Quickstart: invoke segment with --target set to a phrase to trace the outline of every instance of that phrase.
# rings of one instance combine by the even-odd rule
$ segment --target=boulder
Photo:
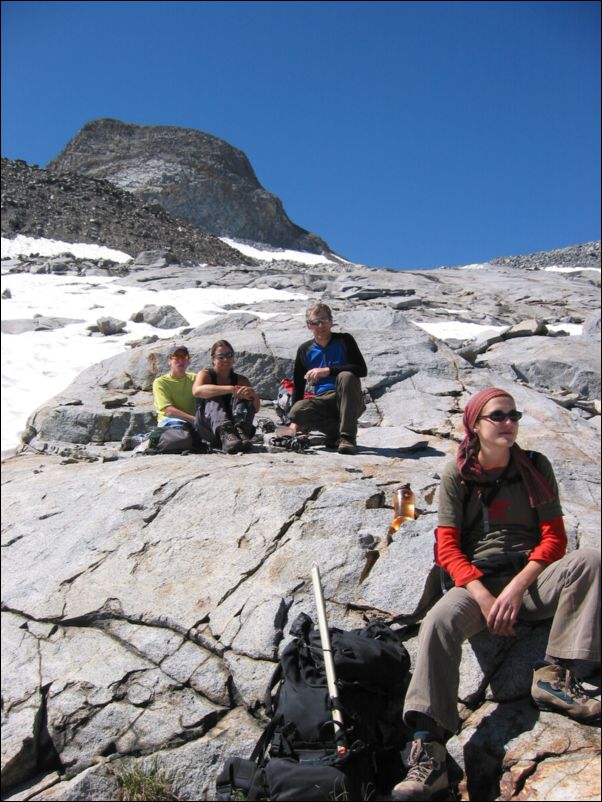
[[[600,361],[599,354],[592,346],[591,337],[574,337],[551,338],[539,336],[533,336],[524,342],[515,340],[499,345],[492,345],[475,363],[477,367],[490,367],[508,376],[525,382],[540,390],[551,392],[559,388],[564,388],[576,392],[580,397],[591,400],[600,399]],[[598,334],[598,349],[600,341]]]
[[[127,325],[126,321],[122,321],[112,317],[102,317],[97,320],[97,324],[98,329],[103,336],[108,336],[121,333],[124,333],[125,326]]]
[[[143,310],[132,315],[130,319],[135,322],[144,322],[157,328],[168,329],[172,329],[188,325],[188,322],[173,306],[167,305],[158,306],[149,304],[144,306]]]
[[[316,617],[310,578],[312,563],[319,562],[330,625],[351,628],[374,618],[394,619],[415,661],[418,623],[441,592],[439,570],[433,567],[432,550],[441,472],[463,436],[462,410],[469,396],[488,385],[506,387],[523,413],[519,441],[524,448],[542,450],[555,466],[571,549],[600,545],[600,415],[588,398],[599,377],[597,334],[548,338],[522,322],[532,318],[557,322],[552,312],[562,298],[562,317],[578,316],[600,302],[592,285],[582,278],[506,267],[468,282],[464,270],[404,275],[345,266],[320,272],[338,327],[354,334],[370,368],[363,383],[367,409],[360,421],[357,455],[350,457],[325,449],[321,437],[312,437],[308,452],[271,452],[260,440],[251,454],[155,455],[120,450],[121,440],[154,427],[151,382],[167,369],[173,339],[142,342],[84,371],[70,386],[31,415],[23,452],[3,462],[2,683],[3,709],[2,746],[3,786],[15,799],[117,799],[123,772],[160,770],[179,799],[214,799],[216,776],[228,755],[248,756],[265,723],[263,697],[279,655],[290,638],[290,624],[301,611]],[[463,646],[458,704],[463,725],[449,743],[462,799],[596,798],[599,731],[535,709],[528,701],[532,664],[544,654],[549,624],[521,627],[516,638],[501,639],[482,632]],[[281,378],[291,376],[296,348],[309,336],[304,320],[304,298],[224,313],[178,337],[191,350],[191,371],[208,366],[211,344],[224,337],[235,346],[236,369],[248,376],[262,397],[261,417],[276,419],[272,404]],[[192,282],[252,288],[270,279],[270,267],[241,269],[169,267],[151,255],[146,266],[117,280],[123,288],[142,281],[157,289]],[[473,305],[463,316],[525,333],[488,346],[474,365],[419,325]],[[410,482],[418,516],[390,536],[393,490]],[[273,271],[283,286],[295,269],[280,263]],[[397,308],[401,298],[426,298],[419,307]],[[528,297],[539,299],[527,315]],[[343,300],[357,292],[353,306]]]

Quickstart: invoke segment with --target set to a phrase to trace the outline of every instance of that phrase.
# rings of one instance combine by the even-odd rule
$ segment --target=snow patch
[[[50,239],[29,237],[19,234],[13,239],[1,237],[1,259],[12,258],[22,255],[26,256],[36,254],[43,256],[52,256],[69,253],[78,258],[105,259],[120,263],[124,263],[133,259],[130,255],[118,250],[94,244],[84,243],[69,243]]]

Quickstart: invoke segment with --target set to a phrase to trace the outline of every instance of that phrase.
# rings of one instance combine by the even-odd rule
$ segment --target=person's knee
[[[343,371],[337,375],[336,394],[339,403],[343,399],[353,404],[357,414],[361,414],[365,409],[361,384],[360,380],[356,375],[349,371]]]
[[[355,374],[350,371],[342,371],[338,373],[336,378],[337,386],[347,388],[351,387],[356,388],[361,386],[360,380]]]
[[[316,421],[316,412],[312,403],[313,399],[303,399],[296,402],[291,408],[288,414],[288,417],[291,422],[303,427],[313,426]]]
[[[430,640],[434,638],[438,640],[446,640],[455,632],[455,628],[454,616],[448,614],[447,611],[437,610],[435,605],[427,614],[423,620],[420,630],[420,635],[422,639]]]
[[[572,564],[577,566],[590,577],[599,579],[601,566],[600,551],[591,547],[586,547],[572,552],[568,556]]]
[[[426,614],[421,625],[421,637],[434,638],[440,640],[449,640],[461,643],[484,626],[484,621],[478,605],[467,592],[462,589],[451,589]]]

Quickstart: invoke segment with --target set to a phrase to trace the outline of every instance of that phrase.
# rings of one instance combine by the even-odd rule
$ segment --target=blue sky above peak
[[[2,155],[45,166],[89,120],[108,117],[139,124],[191,127],[221,137],[247,154],[263,187],[279,196],[293,222],[322,236],[335,251],[356,262],[403,269],[481,262],[491,258],[565,246],[600,238],[600,3],[594,2],[259,2],[11,2],[2,2]]]

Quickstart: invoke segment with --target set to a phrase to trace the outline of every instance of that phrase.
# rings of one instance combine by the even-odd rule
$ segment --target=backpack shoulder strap
[[[283,672],[281,663],[279,661],[274,671],[273,672],[267,687],[263,701],[267,716],[272,716],[274,712],[274,705],[272,695],[273,690],[283,677]]]
[[[480,512],[472,521],[466,521],[468,508],[474,491],[477,486],[476,482],[467,480],[463,480],[464,490],[465,490],[463,498],[461,535],[471,529],[479,518],[481,514]]]
[[[525,452],[536,470],[539,470],[540,459],[541,453],[533,450],[529,450]]]
[[[473,492],[476,486],[475,482],[467,480],[462,480],[462,484],[464,488],[462,517],[464,520],[466,510],[470,501]]]

